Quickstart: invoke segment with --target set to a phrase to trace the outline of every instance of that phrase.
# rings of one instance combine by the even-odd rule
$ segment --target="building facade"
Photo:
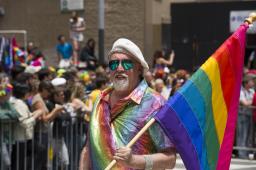
[[[151,66],[152,62],[152,56],[155,50],[170,47],[170,41],[171,37],[170,33],[171,25],[171,3],[182,3],[193,2],[198,3],[211,1],[209,0],[128,0],[105,0],[105,12],[104,49],[105,56],[110,49],[113,42],[120,37],[126,37],[137,43],[144,53],[146,59]],[[69,38],[69,26],[68,22],[71,15],[71,11],[65,12],[61,11],[61,0],[21,0],[17,1],[9,0],[0,0],[0,7],[4,8],[4,13],[0,17],[0,30],[27,30],[28,41],[33,41],[35,45],[41,48],[45,54],[50,64],[55,63],[56,54],[55,50],[55,46],[57,43],[57,35],[62,34]],[[79,15],[84,18],[86,22],[85,41],[91,38],[95,39],[98,45],[98,39],[99,32],[98,28],[99,14],[99,0],[84,0],[84,9],[78,11]],[[7,36],[16,36],[20,44],[23,45],[22,35],[15,34]],[[96,48],[96,54],[98,54],[98,46]]]

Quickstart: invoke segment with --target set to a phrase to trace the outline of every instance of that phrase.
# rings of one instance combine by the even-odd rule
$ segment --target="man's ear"
[[[139,74],[139,75],[143,75],[143,68],[140,64],[139,66],[139,70],[138,68]]]
[[[140,64],[139,70],[138,68],[139,73],[138,73],[140,78],[143,79],[144,75],[144,69]]]

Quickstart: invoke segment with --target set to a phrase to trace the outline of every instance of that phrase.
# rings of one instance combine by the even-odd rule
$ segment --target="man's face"
[[[156,83],[155,86],[157,92],[161,93],[163,89],[164,85],[165,84],[158,82],[160,83]]]
[[[66,41],[64,36],[63,35],[60,39],[60,43],[62,44],[66,43],[64,42]]]
[[[142,73],[142,70],[141,65],[130,56],[127,55],[122,53],[115,53],[110,57],[110,61],[117,60],[119,61],[119,63],[116,69],[112,70],[110,68],[110,78],[113,84],[114,88],[114,90],[124,93],[128,93],[128,94],[134,90],[137,86],[140,80],[139,79],[139,75],[143,74]],[[128,69],[125,69],[121,63],[121,62],[125,60],[131,60],[132,62],[133,67],[127,70]]]
[[[58,93],[54,95],[54,98],[55,102],[60,103],[58,104],[63,104],[65,99],[65,96],[64,91],[59,91]]]
[[[249,88],[253,88],[254,86],[254,81],[253,80],[249,80],[248,83]]]

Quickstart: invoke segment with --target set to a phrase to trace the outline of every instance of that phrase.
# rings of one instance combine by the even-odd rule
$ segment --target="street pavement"
[[[252,160],[236,159],[232,159],[231,161],[230,170],[256,170],[256,160]],[[183,163],[180,157],[178,156],[176,161],[176,165],[174,169],[175,170],[185,170],[184,164]]]

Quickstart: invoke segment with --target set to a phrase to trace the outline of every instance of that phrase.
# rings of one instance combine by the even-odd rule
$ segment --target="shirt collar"
[[[144,80],[142,80],[139,85],[135,88],[129,96],[126,97],[129,98],[133,101],[138,104],[140,104],[140,103],[145,92],[148,86],[147,82]]]

